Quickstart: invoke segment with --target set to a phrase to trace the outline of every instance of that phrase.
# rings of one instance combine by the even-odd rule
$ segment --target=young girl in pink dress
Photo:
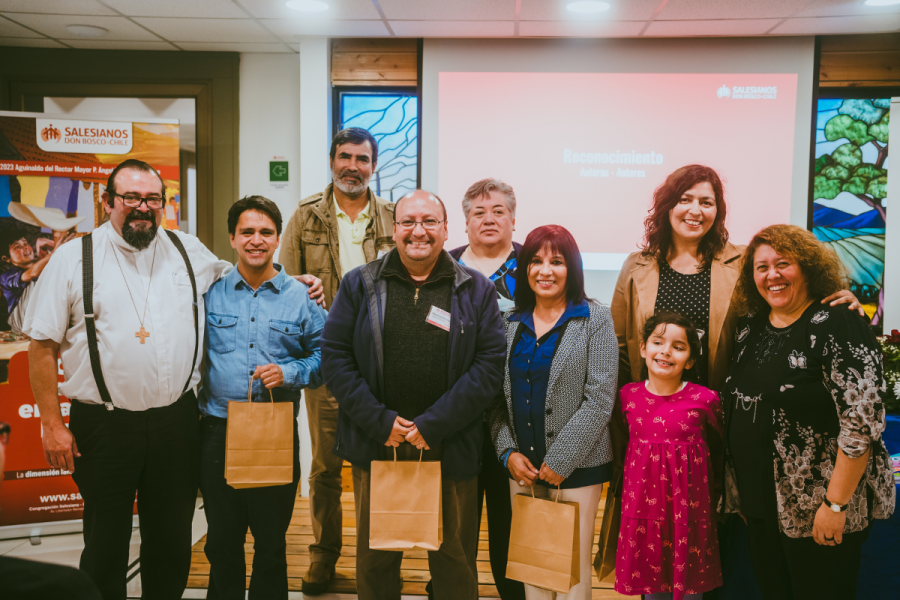
[[[630,595],[645,594],[646,600],[683,599],[693,600],[722,584],[713,501],[714,457],[720,456],[722,433],[722,407],[716,392],[691,382],[692,367],[701,350],[698,332],[688,317],[665,311],[649,318],[644,327],[641,354],[645,361],[646,381],[625,385],[620,392],[621,416],[627,424],[629,439],[625,457],[621,528],[618,543],[615,584],[616,592]]]

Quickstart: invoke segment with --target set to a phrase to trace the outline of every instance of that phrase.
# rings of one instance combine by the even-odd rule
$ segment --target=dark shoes
[[[302,579],[302,591],[304,595],[314,596],[325,593],[335,572],[335,567],[321,561],[312,562],[309,569]]]

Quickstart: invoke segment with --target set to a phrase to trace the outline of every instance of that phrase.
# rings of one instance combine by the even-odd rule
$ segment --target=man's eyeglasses
[[[425,230],[430,231],[436,230],[443,221],[431,219],[428,219],[423,221],[419,221],[405,220],[400,222],[394,221],[394,224],[405,230],[412,230],[418,225],[422,225]]]
[[[154,196],[142,197],[136,194],[126,194],[122,195],[114,192],[109,192],[113,196],[118,196],[122,199],[124,206],[131,208],[138,208],[142,203],[146,203],[148,208],[153,209],[161,209],[165,203],[166,199],[161,196]]]

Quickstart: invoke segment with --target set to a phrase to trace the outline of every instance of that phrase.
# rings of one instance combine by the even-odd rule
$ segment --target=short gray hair
[[[466,223],[468,220],[472,202],[482,196],[487,197],[491,192],[496,191],[506,196],[507,202],[512,218],[515,218],[516,210],[516,200],[513,188],[499,179],[487,178],[479,181],[472,185],[466,192],[462,201],[462,206]]]

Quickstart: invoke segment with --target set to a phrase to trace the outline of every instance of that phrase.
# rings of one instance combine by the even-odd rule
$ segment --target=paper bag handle
[[[248,402],[252,402],[252,386],[253,378],[251,374],[249,381],[248,388]],[[267,388],[270,393],[270,399],[271,403],[274,403],[274,399],[273,394],[271,388]]]
[[[558,503],[559,499],[559,497],[561,494],[561,486],[559,485],[558,484],[557,489],[558,492],[554,502]],[[533,498],[535,498],[534,491],[534,485],[533,485],[531,486],[530,487],[531,493]]]
[[[397,462],[397,448],[395,445],[393,448],[393,453],[394,457],[392,461]],[[423,455],[424,453],[424,449],[420,449],[420,457],[418,462],[422,462]]]

